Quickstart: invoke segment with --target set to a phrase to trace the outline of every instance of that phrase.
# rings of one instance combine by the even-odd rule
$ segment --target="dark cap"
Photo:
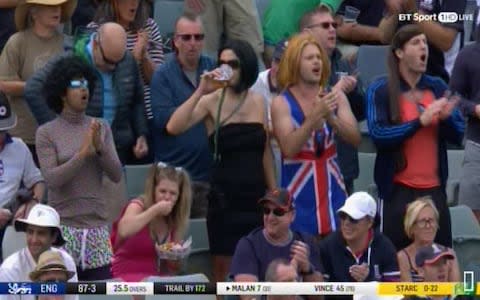
[[[288,44],[288,41],[286,40],[281,40],[280,42],[276,44],[273,54],[273,59],[276,60],[280,60]]]
[[[418,250],[415,258],[415,262],[417,266],[422,267],[426,264],[433,264],[437,262],[440,258],[444,257],[448,259],[454,259],[454,255],[452,251],[448,248],[437,244],[430,245],[432,246],[423,247]]]
[[[7,96],[2,92],[0,92],[0,131],[5,131],[15,127],[16,126],[17,118],[15,114],[11,109]]]
[[[257,203],[262,204],[267,201],[268,201],[280,207],[285,209],[289,209],[294,208],[293,198],[292,198],[290,194],[287,190],[282,188],[278,188],[267,192],[259,201],[260,202]]]

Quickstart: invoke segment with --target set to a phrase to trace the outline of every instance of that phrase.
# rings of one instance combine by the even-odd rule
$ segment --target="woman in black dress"
[[[175,111],[167,125],[167,131],[171,134],[179,134],[200,121],[205,121],[209,130],[209,138],[215,162],[210,182],[211,188],[207,221],[210,249],[213,259],[214,281],[223,281],[229,271],[230,261],[239,239],[255,228],[262,225],[262,216],[257,207],[257,202],[268,188],[275,188],[272,154],[268,146],[266,112],[263,97],[250,90],[258,75],[258,62],[254,51],[248,42],[237,40],[229,40],[219,51],[218,60],[219,66],[227,65],[233,70],[231,78],[224,82],[223,88],[218,89],[219,81],[223,74],[219,68],[203,75],[199,86],[193,95]]]

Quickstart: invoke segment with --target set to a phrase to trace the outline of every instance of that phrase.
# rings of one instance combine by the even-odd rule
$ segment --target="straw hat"
[[[42,5],[53,6],[62,5],[61,20],[62,23],[69,21],[73,14],[77,5],[77,0],[20,0],[15,10],[15,22],[17,30],[21,31],[26,29],[28,24],[27,20],[29,8],[33,5]]]
[[[39,255],[38,263],[34,270],[30,272],[29,276],[32,281],[37,281],[41,275],[47,272],[52,271],[61,271],[65,272],[67,281],[72,278],[75,274],[75,272],[69,271],[65,265],[64,260],[59,252],[50,250],[48,250]]]

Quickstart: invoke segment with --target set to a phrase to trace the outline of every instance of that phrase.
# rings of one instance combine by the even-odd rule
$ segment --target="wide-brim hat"
[[[60,225],[60,217],[54,208],[47,205],[41,204],[37,204],[32,207],[26,219],[16,219],[14,223],[15,230],[19,232],[25,232],[28,224],[33,226],[53,228],[57,231],[57,237],[53,244],[55,246],[61,246],[65,244],[65,241],[62,235],[62,231]]]
[[[50,250],[47,250],[40,255],[38,261],[37,265],[34,270],[30,272],[29,276],[32,281],[38,281],[39,277],[43,274],[47,272],[54,271],[60,271],[65,273],[67,278],[66,279],[67,281],[72,278],[76,273],[68,270],[65,264],[64,260],[59,252],[54,251]]]
[[[15,22],[17,30],[20,31],[27,29],[28,19],[28,12],[31,5],[38,5],[55,6],[60,5],[62,6],[61,17],[61,23],[64,23],[70,20],[76,8],[77,4],[77,0],[20,0],[15,10]]]
[[[7,97],[3,92],[0,92],[0,131],[5,131],[13,128],[16,126],[17,120],[16,114],[12,110]]]

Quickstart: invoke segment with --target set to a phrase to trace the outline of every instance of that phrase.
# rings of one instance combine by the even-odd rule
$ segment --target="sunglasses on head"
[[[238,69],[240,68],[240,64],[239,60],[231,60],[227,61],[219,60],[218,65],[219,66],[224,65],[224,64],[229,66],[233,69]]]
[[[157,168],[173,168],[176,172],[180,172],[184,170],[183,169],[182,167],[175,167],[168,164],[164,162],[158,162],[157,164]]]
[[[268,214],[273,213],[273,215],[278,216],[276,217],[281,217],[285,215],[288,211],[281,208],[277,208],[271,209],[267,207],[263,207],[263,214],[266,215],[270,215]]]
[[[322,23],[318,23],[307,26],[307,28],[311,28],[320,27],[324,29],[329,29],[330,25],[331,26],[335,29],[337,28],[337,23],[335,22],[320,22]]]
[[[100,41],[100,36],[98,35],[97,34],[96,39],[100,53],[102,57],[102,60],[107,64],[114,67],[121,61],[114,61],[106,57],[105,54],[104,50]]]
[[[186,41],[191,41],[192,39],[192,38],[196,41],[203,41],[205,36],[204,34],[177,34],[176,36],[180,38],[181,40]]]
[[[339,216],[342,221],[346,221],[347,219],[350,223],[354,224],[358,224],[361,220],[361,219],[358,220],[354,219],[348,215],[344,213],[341,213]]]
[[[84,79],[80,80],[71,80],[69,84],[69,88],[77,89],[78,88],[87,88],[88,90],[89,85],[88,80]]]

